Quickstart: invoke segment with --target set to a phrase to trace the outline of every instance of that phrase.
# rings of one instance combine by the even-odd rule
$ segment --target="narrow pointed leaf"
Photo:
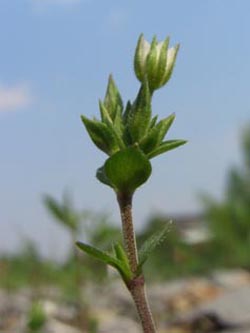
[[[154,127],[157,121],[158,117],[158,115],[157,115],[153,117],[150,123],[150,129]]]
[[[65,192],[63,195],[63,199],[61,207],[65,215],[65,223],[71,230],[76,231],[79,229],[80,218],[78,214],[74,208],[69,193]]]
[[[50,212],[55,218],[59,220],[63,220],[65,216],[64,217],[64,213],[59,204],[51,197],[47,195],[44,198],[44,202],[46,206]]]
[[[129,266],[129,261],[126,253],[122,245],[118,243],[117,242],[114,246],[114,249],[117,259],[121,261],[122,262],[124,267],[126,267],[127,272],[129,272],[130,277],[132,277],[132,273]]]
[[[128,101],[124,112],[123,115],[123,120],[124,124],[126,124],[128,120],[129,116],[130,113],[132,109],[132,105],[130,101]]]
[[[100,149],[109,155],[113,154],[114,153],[119,150],[119,146],[117,142],[117,140],[113,132],[107,125],[107,124],[100,122],[96,120],[91,120],[86,117],[82,115],[81,117],[83,124],[84,124],[87,131],[95,145]]]
[[[118,270],[122,277],[123,277],[124,281],[129,281],[130,276],[130,272],[127,271],[127,269],[119,259],[113,257],[107,253],[99,249],[87,244],[80,242],[76,242],[76,245],[84,252],[88,254],[98,260],[102,261],[102,262],[111,266]]]
[[[134,147],[130,147],[118,152],[112,156],[106,161],[104,166],[106,175],[115,190],[118,192],[130,193],[131,194],[141,185],[146,182],[149,177],[151,173],[151,164],[147,158],[138,148]]]
[[[44,198],[44,202],[47,208],[54,217],[58,222],[71,230],[77,230],[78,226],[77,220],[78,222],[78,220],[75,213],[69,205],[68,206],[66,201],[62,204],[58,203],[55,199],[50,196],[46,195]]]
[[[168,117],[159,121],[159,123],[152,128],[150,130],[148,134],[139,144],[140,148],[142,149],[145,154],[148,154],[158,147],[161,143],[172,124],[175,118],[175,117],[174,113]]]
[[[115,115],[114,120],[111,119],[109,114],[104,104],[100,101],[99,102],[100,110],[102,118],[102,120],[107,126],[110,132],[115,139],[116,142],[120,149],[124,149],[125,147],[125,145],[122,138],[122,127],[121,129],[122,124],[121,115],[121,111],[119,106],[117,106],[116,114]]]
[[[114,127],[116,131],[119,135],[122,138],[124,130],[124,126],[123,122],[122,111],[120,107],[117,107],[116,112],[114,119],[114,123],[113,121]]]
[[[146,240],[140,249],[138,254],[139,260],[139,264],[138,266],[139,270],[141,269],[143,265],[146,261],[150,255],[155,249],[157,247],[165,240],[167,235],[170,230],[170,228],[172,221],[170,221],[165,227],[160,230],[155,232],[148,240]]]
[[[113,124],[109,125],[112,130],[116,139],[120,149],[124,149],[126,146],[125,142],[124,141],[124,127],[122,119],[122,111],[119,106],[117,108]]]
[[[107,89],[104,101],[104,104],[109,113],[110,116],[112,120],[114,119],[116,111],[117,106],[119,106],[122,110],[123,108],[123,104],[121,96],[117,87],[113,79],[112,75],[110,75],[109,78]]]
[[[147,133],[150,125],[151,117],[151,96],[147,80],[145,80],[142,84],[136,99],[132,106],[132,108],[129,114],[128,121],[128,127],[133,143],[139,142]]]
[[[130,101],[128,101],[126,107],[126,108],[122,116],[123,126],[124,126],[123,135],[123,139],[124,143],[128,146],[132,144],[132,140],[129,129],[128,123],[128,119],[129,119],[132,108],[132,105]]]
[[[140,149],[146,154],[148,154],[154,150],[159,144],[159,132],[158,127],[160,126],[155,127],[150,130],[148,134],[139,144]]]
[[[158,123],[159,127],[158,126],[159,132],[159,143],[162,142],[162,141],[166,135],[171,126],[175,119],[175,115],[174,113],[169,116],[163,119]]]
[[[82,242],[76,242],[76,244],[81,250],[95,258],[99,260],[116,268],[120,266],[119,260],[113,257],[107,253],[97,248]]]
[[[102,122],[106,123],[107,124],[112,124],[112,119],[107,109],[104,104],[100,99],[99,101],[99,106]]]
[[[156,149],[146,155],[150,159],[161,154],[174,149],[188,142],[184,140],[168,140],[159,145]]]

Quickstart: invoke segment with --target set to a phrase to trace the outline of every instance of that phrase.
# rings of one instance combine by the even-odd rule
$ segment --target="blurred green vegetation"
[[[46,315],[43,308],[39,302],[33,302],[33,303],[28,314],[28,318],[27,327],[29,331],[29,333],[39,333],[44,326],[46,322]]]
[[[145,266],[145,272],[148,279],[153,280],[171,279],[198,274],[209,274],[213,269],[236,267],[250,268],[250,135],[250,126],[243,131],[241,143],[242,162],[239,166],[231,168],[226,179],[224,198],[219,202],[207,195],[203,195],[203,215],[210,236],[204,242],[192,243],[186,242],[180,231],[182,227],[178,224],[173,223],[166,240],[155,251],[151,256]],[[81,240],[107,251],[111,250],[112,244],[121,239],[120,227],[111,223],[107,215],[75,210],[69,195],[64,195],[61,203],[49,196],[45,197],[45,204],[54,220],[58,222],[69,231],[72,242],[72,246],[67,257],[63,263],[54,262],[41,257],[35,243],[28,241],[24,242],[23,246],[16,254],[0,257],[0,286],[11,291],[28,285],[35,290],[48,284],[61,290],[63,296],[67,299],[75,299],[79,293],[76,287],[78,282],[78,288],[90,281],[98,283],[108,279],[107,267],[100,262],[94,260],[76,250],[74,243],[76,239]],[[152,216],[137,236],[139,247],[152,233],[161,228],[168,222],[168,218],[159,216]]]
[[[57,201],[51,197],[46,196],[46,206],[51,214],[52,218],[68,231],[72,245],[69,249],[68,255],[63,262],[58,262],[42,257],[36,243],[29,239],[23,239],[21,247],[14,254],[0,255],[0,287],[12,291],[28,286],[37,293],[44,287],[49,285],[59,289],[63,298],[68,301],[74,301],[80,296],[79,288],[90,281],[96,283],[107,280],[108,271],[106,266],[101,262],[94,260],[77,249],[74,243],[77,238],[79,240],[83,239],[87,242],[105,250],[110,250],[113,242],[116,240],[121,240],[121,235],[119,227],[111,223],[107,215],[83,211],[84,212],[77,212],[69,198],[64,196],[62,202]],[[74,223],[68,223],[73,218]]]
[[[223,267],[224,263],[220,262],[213,245],[213,240],[209,238],[205,241],[192,243],[187,242],[176,225],[172,224],[167,238],[151,255],[144,268],[147,279],[153,281],[179,278],[197,275],[207,275],[215,269]],[[142,244],[154,230],[162,228],[169,221],[165,218],[159,217],[154,217],[149,220],[145,228],[138,238],[138,245]]]
[[[213,236],[213,242],[214,250],[217,254],[221,262],[222,262],[227,266],[239,266],[250,270],[250,124],[242,133],[241,144],[242,162],[240,166],[232,167],[228,175],[224,197],[222,201],[218,203],[213,199],[207,196],[204,199],[206,210],[205,210],[210,229]]]

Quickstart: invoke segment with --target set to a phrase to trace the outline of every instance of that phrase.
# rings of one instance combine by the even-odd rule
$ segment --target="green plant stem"
[[[130,268],[134,277],[127,284],[128,289],[131,294],[137,309],[138,314],[143,328],[143,333],[156,333],[156,329],[150,308],[148,302],[145,287],[144,275],[137,276],[138,260],[137,248],[132,216],[132,195],[123,193],[118,193],[117,198],[119,204],[122,223],[123,236],[125,248],[129,260]]]
[[[138,262],[137,248],[136,241],[133,224],[132,215],[132,195],[122,194],[124,193],[118,193],[117,198],[119,204],[122,223],[122,227],[124,243],[126,252],[129,260],[130,268],[133,274],[135,275],[137,270]]]

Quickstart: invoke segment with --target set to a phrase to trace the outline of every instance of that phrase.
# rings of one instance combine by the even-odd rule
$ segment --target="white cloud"
[[[18,110],[26,107],[30,105],[32,101],[32,98],[30,90],[28,86],[23,84],[19,84],[14,86],[5,86],[1,84],[0,85],[0,112],[6,112]]]

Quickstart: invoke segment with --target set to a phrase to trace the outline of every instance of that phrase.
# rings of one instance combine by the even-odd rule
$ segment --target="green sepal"
[[[139,142],[147,133],[150,125],[151,117],[151,96],[147,80],[145,79],[142,84],[136,99],[132,106],[132,108],[128,116],[128,121],[127,121],[129,132],[131,136],[133,143]]]
[[[119,106],[122,111],[123,108],[123,104],[121,96],[117,87],[113,79],[112,75],[109,76],[108,84],[104,101],[104,105],[108,111],[110,116],[112,120],[114,120],[116,112],[117,107]]]
[[[146,60],[146,71],[149,83],[149,87],[151,92],[155,89],[155,87],[157,84],[157,77],[156,77],[158,61],[157,60],[157,39],[155,35],[152,40],[150,50]]]
[[[157,247],[165,240],[167,235],[170,230],[170,227],[172,223],[172,221],[170,221],[162,229],[157,231],[146,240],[143,244],[139,250],[138,255],[139,262],[138,265],[138,269],[137,274],[140,274],[142,269],[143,264],[146,262],[150,255],[155,249]]]
[[[157,80],[157,82],[155,88],[156,89],[161,87],[162,86],[161,82],[162,82],[166,71],[167,57],[167,51],[169,43],[169,37],[167,37],[164,41],[162,46],[161,49],[158,60],[158,65],[155,76],[156,76]]]
[[[125,282],[129,281],[131,277],[131,273],[127,268],[122,261],[99,249],[85,243],[80,242],[76,242],[76,245],[84,252],[88,254],[98,260],[102,261],[102,262],[111,266],[117,270],[120,274]]]
[[[166,84],[171,77],[173,72],[173,68],[174,69],[177,56],[180,46],[180,44],[177,44],[175,47],[175,51],[174,60],[171,67],[166,72],[162,80],[161,85],[162,86]]]
[[[142,63],[146,60],[142,58],[141,52],[142,50],[143,35],[142,33],[139,37],[136,48],[134,58],[134,71],[138,80],[142,82],[143,81],[144,73],[144,63]]]
[[[188,142],[185,140],[169,140],[162,143],[154,150],[147,154],[147,157],[150,159],[161,154],[174,149]]]
[[[148,154],[158,147],[162,142],[162,141],[167,133],[173,122],[175,118],[175,117],[174,113],[168,117],[159,121],[153,128],[151,128],[148,134],[139,144],[140,148],[142,149],[145,154]]]
[[[109,155],[111,155],[115,153],[115,152],[119,150],[119,146],[117,142],[117,138],[115,137],[114,133],[110,127],[105,123],[95,120],[91,120],[86,117],[82,115],[81,119],[86,129],[94,144],[100,149]]]
[[[116,192],[131,194],[140,186],[147,181],[151,173],[152,168],[150,163],[147,157],[136,147],[130,147],[125,149],[118,152],[107,159],[104,165],[105,173]]]

